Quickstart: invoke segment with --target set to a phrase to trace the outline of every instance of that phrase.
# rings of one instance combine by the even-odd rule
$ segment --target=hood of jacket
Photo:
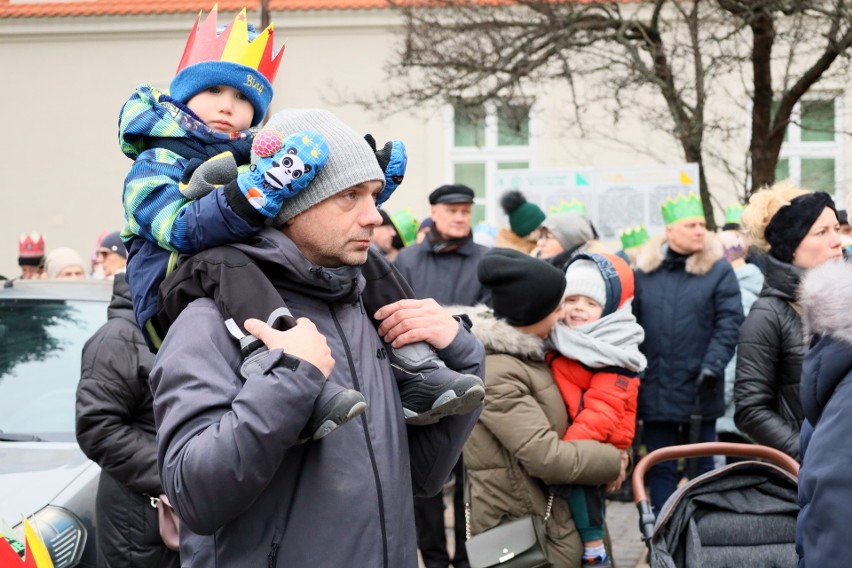
[[[336,268],[328,268],[315,265],[303,255],[294,242],[277,229],[267,227],[245,242],[232,245],[266,268],[266,273],[276,287],[312,297],[327,302],[354,302],[358,300],[366,283],[359,266],[344,266]]]
[[[811,424],[816,425],[821,417],[823,411],[840,383],[852,374],[852,265],[845,262],[829,262],[807,272],[803,278],[799,296],[805,333],[811,344],[804,361],[800,392],[804,415]]]
[[[114,275],[113,288],[113,294],[108,309],[108,318],[120,317],[129,321],[135,324],[131,294],[129,284],[127,283],[125,273],[119,273]]]
[[[695,275],[703,275],[708,273],[717,261],[724,257],[724,250],[722,245],[713,233],[707,232],[704,249],[686,257],[685,266],[686,272]],[[655,272],[663,265],[668,249],[668,245],[664,234],[652,238],[641,248],[637,258],[637,269],[647,273]]]
[[[229,134],[212,131],[186,107],[177,103],[150,85],[145,84],[138,87],[121,109],[119,119],[119,142],[123,153],[134,161],[147,147],[146,139],[154,138],[191,140],[197,142],[199,146],[212,146],[214,154],[227,150],[229,145],[238,140],[250,140],[257,129],[249,129]],[[221,144],[224,150],[218,148]]]
[[[504,320],[495,317],[493,310],[487,306],[480,304],[474,307],[460,306],[447,306],[447,310],[451,313],[466,313],[473,324],[471,330],[475,337],[481,341],[488,354],[498,353],[511,355],[523,360],[543,362],[545,358],[545,341],[540,337],[525,333],[510,325]]]
[[[734,271],[742,291],[746,291],[755,296],[759,295],[765,279],[763,274],[757,266],[753,264],[745,264]]]
[[[764,288],[761,295],[777,297],[787,301],[795,301],[797,292],[804,270],[791,264],[783,262],[775,258],[771,255],[766,255],[765,274],[765,281]]]
[[[818,335],[831,336],[846,343],[852,349],[852,262],[828,262],[804,273],[798,295],[802,313],[803,328],[807,344],[811,337]]]

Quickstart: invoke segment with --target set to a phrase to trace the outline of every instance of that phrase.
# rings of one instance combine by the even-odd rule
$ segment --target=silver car
[[[0,322],[0,544],[20,551],[24,542],[22,519],[26,516],[46,546],[56,568],[96,566],[95,533],[95,501],[100,469],[81,452],[75,438],[75,396],[81,368],[81,354],[84,343],[107,320],[107,309],[112,292],[112,282],[80,280],[16,280],[0,284]]]

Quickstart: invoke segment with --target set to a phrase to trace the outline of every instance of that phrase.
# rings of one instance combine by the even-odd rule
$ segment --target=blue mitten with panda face
[[[250,170],[238,176],[237,181],[240,190],[252,206],[265,217],[272,218],[278,214],[285,199],[292,197],[307,187],[327,162],[329,153],[328,144],[322,135],[313,131],[304,131],[285,138],[274,129],[268,128],[258,133],[253,144],[253,150],[259,158]]]

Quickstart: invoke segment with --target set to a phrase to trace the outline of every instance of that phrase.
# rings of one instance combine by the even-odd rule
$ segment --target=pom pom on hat
[[[491,291],[494,314],[513,326],[523,326],[535,324],[543,320],[557,308],[562,300],[566,282],[562,270],[542,260],[534,258],[513,249],[494,248],[484,255],[479,263],[477,273],[479,281]]]
[[[502,208],[509,218],[510,227],[513,233],[521,237],[525,237],[541,225],[547,215],[536,205],[527,201],[521,192],[516,190],[510,190],[503,194],[500,201]]]

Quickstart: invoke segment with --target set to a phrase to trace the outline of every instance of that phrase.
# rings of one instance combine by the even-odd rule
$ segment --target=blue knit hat
[[[273,95],[273,88],[267,79],[256,70],[246,66],[231,62],[215,61],[196,63],[184,69],[175,76],[170,85],[170,97],[183,104],[187,103],[192,97],[208,88],[218,85],[225,85],[238,90],[246,96],[254,108],[254,114],[252,126],[259,124],[264,117]]]

